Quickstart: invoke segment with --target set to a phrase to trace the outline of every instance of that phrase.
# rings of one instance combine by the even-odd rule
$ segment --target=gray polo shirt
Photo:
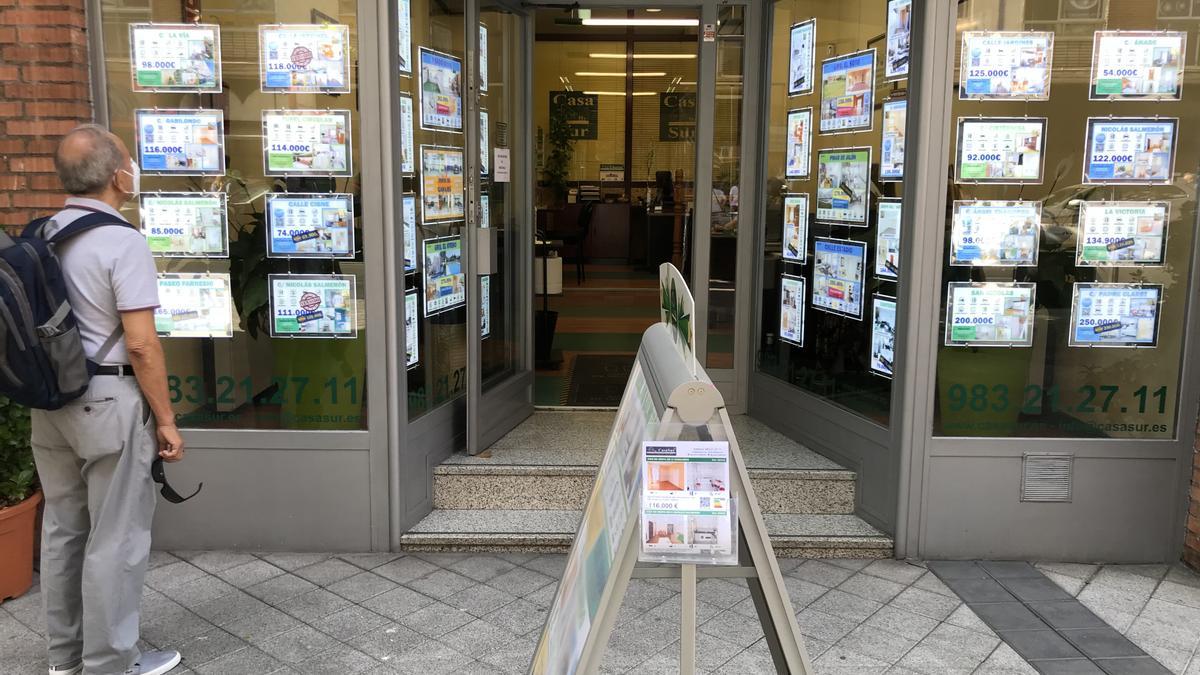
[[[136,229],[125,227],[103,227],[87,231],[72,238],[56,249],[62,266],[70,302],[79,324],[84,351],[88,358],[92,358],[121,322],[121,312],[154,309],[159,306],[156,265],[145,237]],[[46,226],[45,237],[53,237],[61,228],[92,212],[71,207],[84,207],[107,213],[124,220],[116,210],[101,201],[72,196]],[[129,359],[123,337],[104,360],[104,364],[129,364]]]

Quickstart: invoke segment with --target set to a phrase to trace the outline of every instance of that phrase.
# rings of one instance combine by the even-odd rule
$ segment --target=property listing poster
[[[490,152],[489,129],[489,115],[486,109],[479,110],[480,119],[479,142],[479,152],[480,174],[484,177],[490,175]]]
[[[419,331],[418,308],[419,302],[417,289],[410,289],[405,294],[405,328],[406,350],[406,368],[412,369],[419,363]]]
[[[787,194],[784,199],[784,218],[782,234],[782,256],[785,261],[803,264],[806,260],[807,243],[808,207],[809,197],[807,193]]]
[[[952,228],[950,246],[950,264],[954,266],[993,266],[1008,267],[1037,265],[1041,227],[1041,202],[1021,201],[955,201],[953,205]]]
[[[969,31],[963,32],[959,90],[959,99],[1000,99],[1045,100],[1049,97],[1054,39],[1053,32],[991,32]]]
[[[485,193],[480,195],[480,217],[479,226],[481,229],[485,229],[489,228],[491,223],[490,212],[490,195]]]
[[[1042,181],[1043,152],[1047,118],[959,118],[956,175],[956,182],[1027,183],[1038,183]]]
[[[812,304],[816,309],[847,316],[861,320],[863,311],[863,297],[867,247],[865,243],[845,240],[818,237],[814,240],[815,262],[813,270]]]
[[[271,319],[271,337],[311,337],[315,338],[352,337],[358,333],[355,312],[356,288],[355,277],[350,275],[269,275]]]
[[[782,341],[802,347],[804,346],[804,335],[806,302],[805,281],[803,277],[785,274],[781,278],[780,317],[779,337]]]
[[[136,111],[138,164],[143,173],[155,175],[218,176],[225,174],[224,131],[222,110],[171,110],[141,109]]]
[[[707,554],[723,556],[734,552],[734,537],[729,487],[729,447],[727,441],[644,441],[642,454],[644,483],[641,508],[642,545],[641,558],[662,561],[664,555],[679,552],[691,556]]]
[[[818,151],[817,198],[816,221],[840,223],[861,227],[867,227],[870,191],[871,147],[854,148],[836,148]]]
[[[411,11],[411,0],[398,0],[398,70],[402,76],[411,76],[412,70],[412,34]]]
[[[887,29],[885,71],[885,78],[891,80],[906,77],[909,71],[911,33],[912,25],[912,0],[888,0],[887,7]]]
[[[351,157],[350,114],[348,110],[279,110],[262,110],[264,157],[264,173],[269,176],[283,176],[299,174],[316,174],[348,177],[352,175]]]
[[[353,258],[355,254],[353,194],[288,194],[274,193],[266,196],[266,215],[269,232],[268,245],[268,256],[285,258],[298,257],[318,257]]]
[[[417,230],[416,195],[405,194],[402,198],[402,214],[404,245],[404,270],[406,274],[415,271],[417,266]]]
[[[132,76],[132,90],[137,92],[221,93],[220,27],[214,24],[129,24],[130,36]]]
[[[413,102],[412,97],[402,94],[399,98],[399,104],[401,120],[400,128],[401,140],[400,148],[401,154],[401,172],[406,175],[415,173],[416,158],[415,160]]]
[[[1174,165],[1174,151],[1178,119],[1172,118],[1089,118],[1083,182],[1105,184],[1165,184],[1172,180]]]
[[[488,90],[489,73],[488,68],[488,28],[482,21],[479,25],[479,63],[480,91],[486,94]]]
[[[1170,209],[1170,202],[1085,202],[1080,203],[1079,226],[1076,265],[1087,267],[1155,266],[1163,264]]]
[[[881,199],[878,205],[875,263],[875,274],[879,279],[894,280],[898,279],[899,271],[900,240],[902,227],[902,201],[898,199]]]
[[[945,343],[948,346],[1001,347],[1030,347],[1032,343],[1036,285],[1032,283],[989,283],[949,282],[948,291]]]
[[[465,290],[466,280],[462,257],[461,236],[424,239],[424,262],[425,316],[430,316],[459,307],[465,303]]]
[[[903,180],[904,174],[905,138],[907,115],[907,99],[896,99],[883,102],[882,124],[883,128],[881,147],[880,170],[880,180],[884,182],[898,182]]]
[[[1157,345],[1160,301],[1163,287],[1159,285],[1142,285],[1115,283],[1075,283],[1073,292],[1070,347],[1152,347]]]
[[[259,27],[259,38],[262,91],[269,93],[350,93],[349,26],[334,24],[294,24],[290,25],[264,25]]]
[[[233,334],[233,317],[230,278],[228,274],[160,274],[157,279],[159,306],[154,312],[156,331],[160,336],[178,338],[231,338]]]
[[[813,90],[815,27],[815,19],[811,19],[791,26],[789,40],[790,47],[789,54],[789,68],[788,95],[792,96],[809,93]]]
[[[490,337],[491,331],[491,310],[490,293],[491,289],[490,276],[485,275],[480,277],[480,330],[481,340]]]
[[[428,223],[464,219],[465,212],[463,186],[464,180],[463,150],[458,148],[435,146],[421,146],[421,158],[423,222]]]
[[[460,59],[424,48],[419,46],[421,106],[421,128],[428,130],[462,131],[462,99],[461,84],[462,64]]]
[[[1094,36],[1090,90],[1090,99],[1095,100],[1120,99],[1180,100],[1182,94],[1186,32],[1118,31],[1097,31]]]
[[[875,60],[876,49],[870,49],[822,61],[821,70],[821,96],[819,129],[821,133],[839,133],[871,129],[873,120]]]
[[[141,230],[145,236],[153,255],[163,257],[201,257],[228,258],[227,202],[225,193],[147,193],[139,196],[139,210]]]
[[[896,299],[891,297],[877,295],[873,297],[872,316],[872,340],[870,366],[871,371],[879,375],[890,378],[894,375],[895,353],[896,316]]]
[[[812,131],[812,107],[789,111],[787,117],[787,126],[788,134],[787,141],[785,174],[787,178],[808,178],[810,173],[810,166]]]

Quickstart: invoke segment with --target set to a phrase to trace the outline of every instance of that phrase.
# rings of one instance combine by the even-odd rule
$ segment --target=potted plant
[[[37,474],[30,446],[30,421],[28,409],[0,396],[0,601],[20,596],[28,590],[32,584],[36,516],[41,497],[37,481]]]

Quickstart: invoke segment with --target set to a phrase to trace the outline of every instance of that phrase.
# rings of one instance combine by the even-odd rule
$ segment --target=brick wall
[[[92,120],[84,0],[0,0],[0,117],[0,225],[8,227],[19,226],[62,205],[63,197],[52,163],[52,156],[59,137],[77,124]]]
[[[1195,569],[1200,570],[1200,420],[1198,420],[1197,427],[1198,434],[1194,443],[1193,468],[1190,492],[1189,510],[1186,527],[1184,561]]]

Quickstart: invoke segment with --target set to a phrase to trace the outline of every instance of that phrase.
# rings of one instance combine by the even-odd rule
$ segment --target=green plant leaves
[[[17,504],[29,497],[37,488],[37,474],[30,445],[31,425],[28,409],[16,404],[4,397],[0,397],[0,508]]]

